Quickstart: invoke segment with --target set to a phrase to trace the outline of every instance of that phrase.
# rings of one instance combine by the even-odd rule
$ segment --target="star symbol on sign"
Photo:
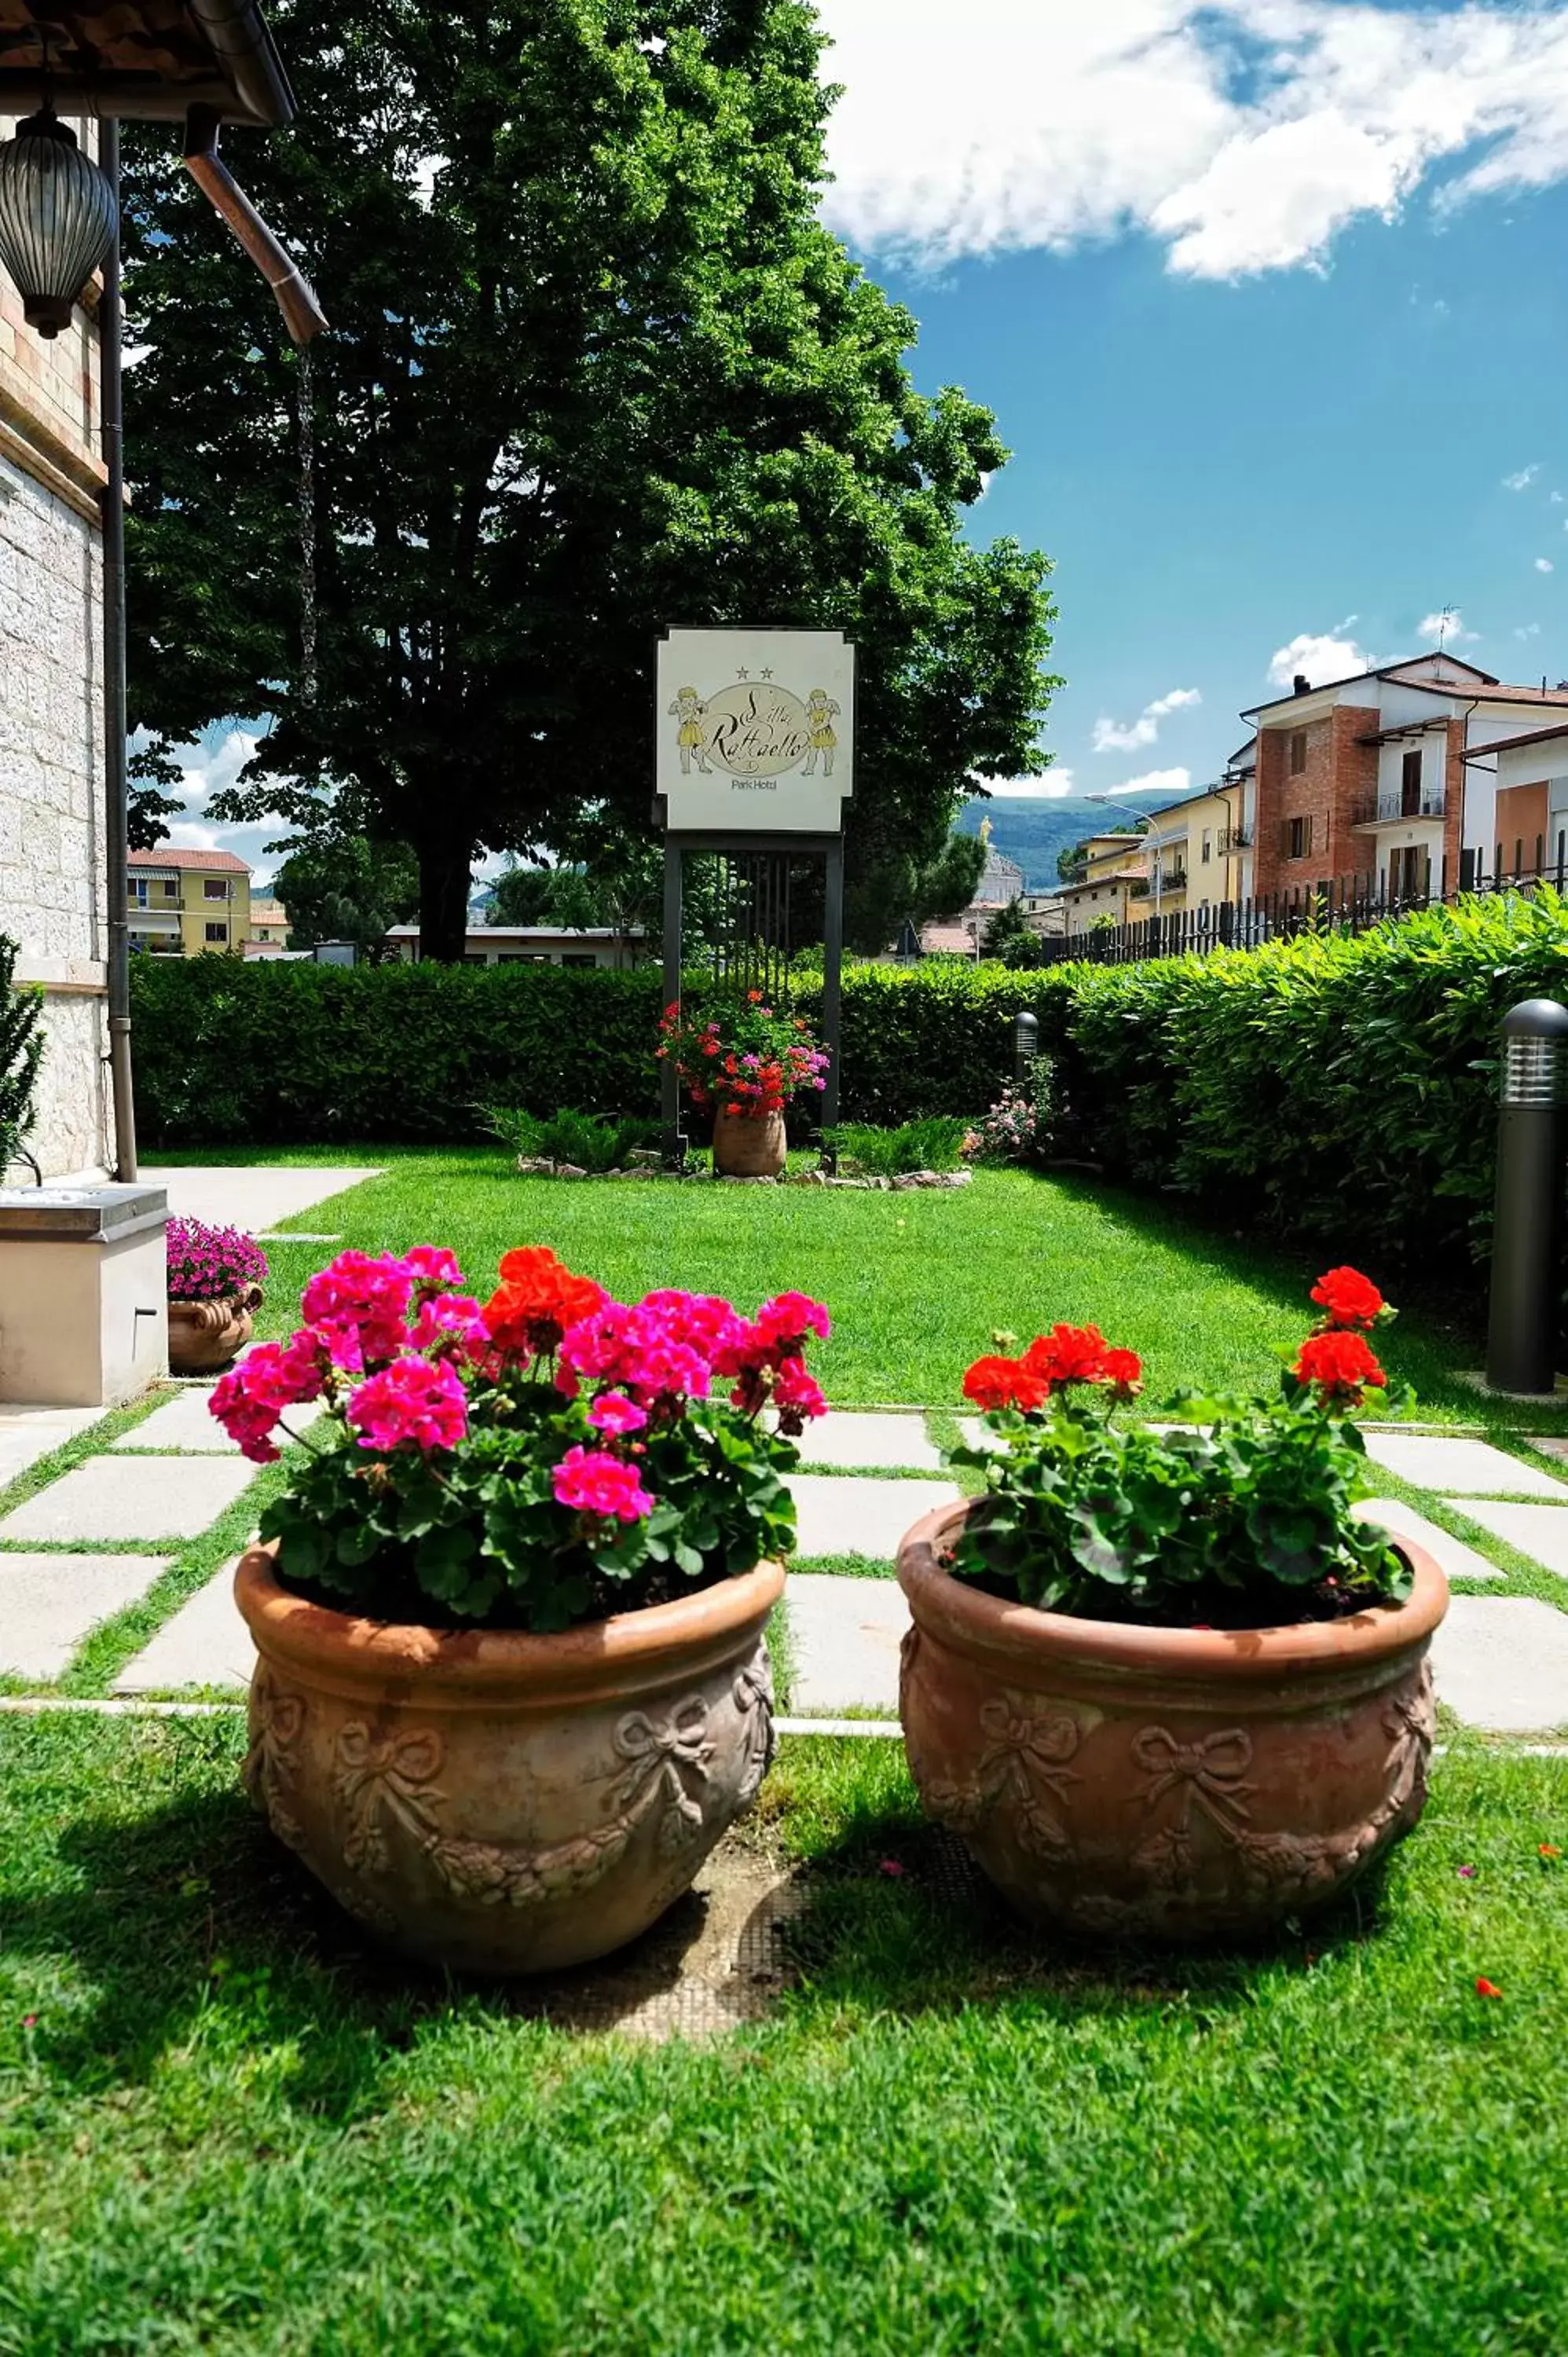
[[[765,667],[760,673],[760,677],[765,681],[771,681],[774,676],[773,669]]]
[[[749,673],[746,668],[740,666],[737,670],[737,678],[741,681],[748,681]]]

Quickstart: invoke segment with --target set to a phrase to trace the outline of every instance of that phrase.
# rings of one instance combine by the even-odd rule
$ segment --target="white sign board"
[[[671,630],[659,645],[656,686],[656,790],[667,798],[667,826],[678,831],[839,834],[843,802],[853,791],[854,648],[837,631],[753,629]]]

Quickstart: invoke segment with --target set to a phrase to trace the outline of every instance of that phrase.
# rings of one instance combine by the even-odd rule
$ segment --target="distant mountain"
[[[1024,868],[1030,891],[1049,890],[1058,886],[1058,856],[1091,834],[1133,827],[1140,813],[1136,809],[1072,797],[1002,797],[966,802],[956,822],[957,831],[974,834],[986,816],[991,819],[993,846]]]

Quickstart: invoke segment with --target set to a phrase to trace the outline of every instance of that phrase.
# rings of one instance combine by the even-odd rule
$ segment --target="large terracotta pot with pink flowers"
[[[1423,1550],[1356,1511],[1365,1454],[1350,1412],[1387,1413],[1391,1393],[1367,1336],[1391,1312],[1369,1279],[1339,1268],[1320,1279],[1312,1297],[1325,1312],[1272,1398],[1176,1398],[1159,1430],[1116,1420],[1142,1387],[1140,1361],[1089,1327],[1056,1326],[1016,1358],[987,1357],[970,1367],[964,1391],[992,1429],[956,1457],[985,1474],[983,1494],[926,1516],[904,1538],[897,1568],[912,1618],[903,1652],[900,1707],[910,1770],[929,1813],[961,1836],[995,1886],[1027,1919],[1083,1933],[1189,1942],[1257,1934],[1335,1900],[1419,1821],[1435,1721],[1428,1647],[1448,1603],[1444,1572]]]
[[[261,1344],[213,1393],[213,1411],[252,1459],[271,1462],[296,1404],[326,1403],[236,1575],[236,1598],[257,1646],[245,1781],[276,1835],[358,1921],[408,1955],[447,1969],[499,1975],[586,1963],[636,1938],[690,1885],[709,1851],[752,1799],[773,1753],[767,1621],[781,1593],[795,1512],[784,1477],[800,1459],[791,1437],[825,1405],[803,1358],[828,1317],[801,1293],[782,1294],[746,1318],[720,1298],[665,1289],[626,1306],[539,1247],[508,1253],[489,1299],[469,1297],[452,1254],[425,1245],[402,1257],[345,1254],[305,1288],[303,1327],[285,1343]]]
[[[765,1629],[785,1583],[782,1565],[766,1564],[669,1603],[547,1635],[381,1622],[324,1608],[281,1585],[274,1548],[252,1547],[237,1568],[236,1597],[260,1657],[251,1688],[245,1783],[276,1835],[350,1915],[392,1946],[431,1965],[489,1975],[540,1972],[593,1961],[635,1939],[688,1889],[713,1846],[752,1802],[773,1756],[771,1680]]]

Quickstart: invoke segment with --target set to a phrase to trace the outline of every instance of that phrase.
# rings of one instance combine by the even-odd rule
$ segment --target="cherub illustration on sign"
[[[710,773],[704,748],[703,719],[706,708],[693,686],[682,686],[668,709],[670,716],[678,718],[677,744],[682,776],[691,774],[692,758],[694,753],[698,770],[704,774]]]
[[[801,774],[807,776],[814,775],[819,756],[822,759],[822,774],[827,778],[832,775],[837,738],[832,725],[832,717],[840,714],[841,706],[821,688],[813,688],[807,698],[808,753]]]

